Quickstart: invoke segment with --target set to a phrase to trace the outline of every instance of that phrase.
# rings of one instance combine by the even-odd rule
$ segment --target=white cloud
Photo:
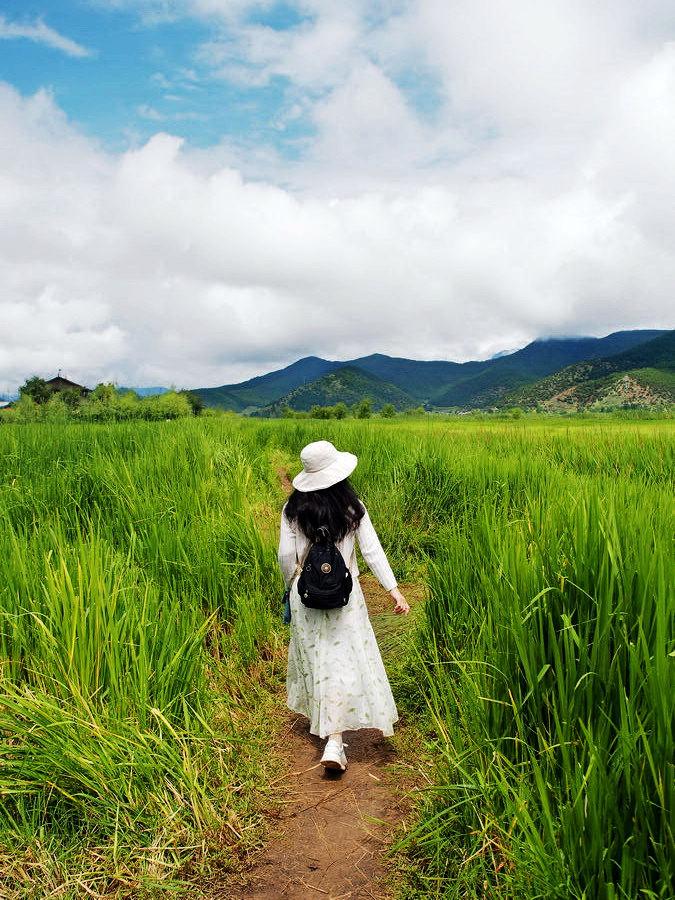
[[[165,132],[126,154],[108,154],[76,131],[45,91],[24,99],[7,86],[0,93],[0,265],[6,274],[0,314],[13,324],[0,358],[0,390],[12,387],[34,371],[68,366],[70,376],[90,383],[106,377],[129,383],[217,384],[237,380],[311,353],[342,359],[376,351],[425,358],[476,358],[549,333],[606,333],[617,328],[672,326],[671,286],[675,281],[675,176],[671,161],[675,137],[675,47],[666,2],[647,0],[639,9],[627,0],[589,4],[551,0],[511,5],[465,0],[380,4],[349,2],[339,16],[334,3],[307,0],[298,7],[312,18],[282,35],[242,21],[243,6],[206,0],[164,7],[165,14],[199,13],[218,22],[210,49],[214,71],[262,83],[280,74],[289,81],[287,103],[274,117],[277,128],[304,118],[314,128],[299,159],[290,163],[268,146],[222,145],[200,151]],[[404,84],[420,73],[437,79],[438,103],[431,115],[421,115]],[[154,79],[163,90],[189,75],[166,73]],[[222,22],[229,28],[230,57],[223,56]]]
[[[207,42],[202,49],[201,60],[211,65],[219,76],[245,84],[256,86],[266,85],[274,75],[286,77],[293,83],[309,90],[321,90],[338,83],[347,77],[359,44],[361,23],[358,17],[349,13],[348,7],[338,6],[333,14],[322,16],[315,20],[305,22],[292,29],[278,30],[262,25],[241,25],[230,28],[226,39]]]
[[[142,118],[154,121],[162,121],[166,116],[153,107],[147,104],[140,104],[136,109],[137,114]]]
[[[188,110],[178,111],[173,110],[169,112],[164,113],[147,104],[142,104],[136,107],[136,112],[138,116],[144,119],[155,122],[170,121],[174,122],[185,121],[204,121],[207,117],[206,115],[198,112]],[[179,101],[183,98],[171,95],[165,95],[165,99],[171,101]]]
[[[86,57],[92,55],[92,51],[73,40],[61,34],[47,25],[41,18],[32,23],[9,22],[4,16],[0,16],[0,39],[27,39],[59,50],[72,57]]]

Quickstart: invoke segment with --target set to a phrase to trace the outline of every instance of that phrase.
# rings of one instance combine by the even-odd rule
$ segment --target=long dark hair
[[[319,535],[319,530],[322,526],[328,529],[332,541],[339,542],[350,532],[357,529],[364,514],[364,506],[347,478],[329,487],[319,490],[303,492],[295,490],[291,493],[285,508],[285,515],[290,522],[295,523],[311,542],[315,541]]]

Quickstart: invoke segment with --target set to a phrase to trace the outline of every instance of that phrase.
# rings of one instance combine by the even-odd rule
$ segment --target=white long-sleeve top
[[[354,579],[359,574],[354,551],[355,539],[367,564],[382,586],[389,592],[397,586],[397,582],[369,516],[366,507],[358,529],[349,533],[337,545]],[[286,587],[290,587],[296,572],[297,563],[304,559],[309,548],[309,541],[301,530],[287,519],[284,506],[281,517],[278,559]]]

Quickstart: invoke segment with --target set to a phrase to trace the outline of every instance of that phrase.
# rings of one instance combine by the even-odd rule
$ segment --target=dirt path
[[[351,898],[384,898],[389,896],[381,882],[387,865],[383,855],[388,845],[391,829],[401,818],[402,802],[393,791],[383,767],[395,760],[395,753],[389,742],[376,730],[345,732],[349,765],[345,774],[324,771],[319,762],[324,742],[308,733],[308,720],[290,713],[280,747],[291,769],[288,779],[290,793],[278,823],[279,831],[248,872],[248,885],[235,896],[252,899],[327,897],[331,900]]]

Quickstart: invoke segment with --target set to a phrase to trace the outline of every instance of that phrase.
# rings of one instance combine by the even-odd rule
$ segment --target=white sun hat
[[[358,461],[357,456],[349,452],[343,451],[338,451],[332,443],[326,440],[319,440],[306,445],[301,452],[300,457],[304,468],[292,481],[293,487],[302,492],[307,492],[327,488],[347,478],[354,470]]]

